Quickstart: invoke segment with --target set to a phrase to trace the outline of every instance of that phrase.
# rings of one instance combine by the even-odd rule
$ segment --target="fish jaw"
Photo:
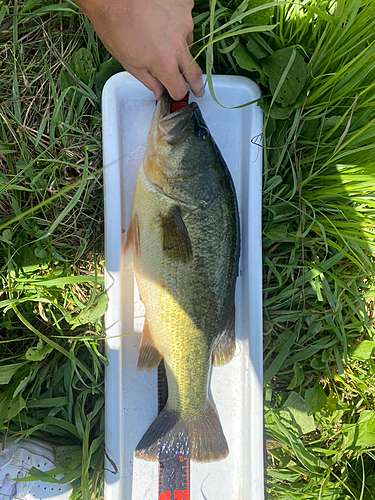
[[[196,103],[191,103],[177,111],[171,113],[171,99],[167,92],[164,93],[158,102],[151,121],[147,144],[147,151],[151,152],[155,152],[157,148],[160,148],[164,142],[171,144],[175,143],[183,138],[187,130],[191,117],[198,107]]]
[[[196,118],[197,114],[201,117],[198,105],[194,102],[172,113],[170,112],[171,100],[168,94],[164,93],[158,103],[152,118],[147,142],[147,146],[143,162],[148,180],[155,188],[165,192],[167,191],[166,187],[174,178],[179,175],[178,166],[181,161],[187,147],[186,140],[191,132],[191,124]],[[165,166],[173,164],[172,172]]]

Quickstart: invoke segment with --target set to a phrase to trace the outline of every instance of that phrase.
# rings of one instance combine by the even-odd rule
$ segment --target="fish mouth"
[[[171,113],[171,104],[172,100],[168,94],[164,93],[158,103],[158,107],[160,104],[160,110],[158,124],[159,138],[171,144],[176,144],[187,136],[189,132],[189,127],[190,121],[195,112],[198,107],[195,101],[189,104],[176,111]]]

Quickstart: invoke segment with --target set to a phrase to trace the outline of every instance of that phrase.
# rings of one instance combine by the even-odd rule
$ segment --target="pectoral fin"
[[[227,324],[225,328],[217,338],[212,352],[212,362],[214,366],[221,366],[228,363],[233,357],[235,350],[236,346],[235,341],[235,309],[234,306]]]
[[[173,260],[185,263],[191,260],[193,256],[192,244],[186,227],[181,215],[179,207],[175,205],[166,216],[161,216],[162,239],[163,249],[168,256]]]
[[[162,357],[156,347],[150,333],[148,322],[146,316],[142,334],[140,350],[138,359],[137,370],[145,370],[149,371],[155,368],[157,368],[162,358]]]
[[[140,233],[139,222],[137,213],[135,213],[128,229],[124,251],[125,255],[133,246],[138,259],[140,256]]]

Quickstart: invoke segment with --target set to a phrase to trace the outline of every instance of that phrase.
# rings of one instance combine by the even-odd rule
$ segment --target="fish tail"
[[[209,400],[207,409],[197,416],[187,418],[183,418],[177,413],[165,407],[151,425],[138,444],[135,451],[135,457],[150,461],[156,461],[161,456],[166,459],[177,455],[184,456],[190,456],[191,460],[198,462],[208,462],[221,460],[227,456],[229,452],[228,445],[216,410]]]

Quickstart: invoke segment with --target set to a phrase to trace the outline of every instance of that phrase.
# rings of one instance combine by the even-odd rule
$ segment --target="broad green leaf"
[[[75,87],[76,83],[67,71],[64,70],[60,72],[59,85],[62,91],[63,91],[70,87]],[[71,102],[73,91],[72,89],[72,92],[68,94],[69,96],[69,100],[67,95],[68,102]],[[76,101],[77,97],[75,97]]]
[[[277,103],[281,104],[282,107],[286,107],[296,102],[306,82],[307,76],[307,66],[301,54],[294,49],[286,48],[277,51],[273,54],[262,60],[262,66],[264,73],[268,76],[270,89]],[[293,50],[295,51],[295,57],[286,76],[284,81],[281,86],[275,98],[276,91],[282,78],[283,74],[294,55]]]
[[[72,71],[76,74],[79,79],[87,85],[90,83],[92,73],[94,69],[93,64],[93,60],[92,55],[90,51],[83,47],[73,53],[70,60],[70,64]]]
[[[34,10],[33,13],[35,15],[42,16],[46,14],[52,13],[56,13],[58,12],[63,14],[64,15],[71,16],[72,14],[76,14],[77,10],[77,6],[76,8],[74,8],[75,6],[73,2],[64,2],[59,4],[57,3],[50,5],[43,6],[38,9]]]
[[[43,471],[37,468],[33,467],[31,467],[29,471],[29,475],[27,477],[21,478],[17,481],[19,482],[32,481],[39,481],[46,482],[54,484],[58,484],[60,482],[52,476],[55,474],[55,470],[51,471]]]
[[[43,4],[43,0],[28,0],[22,8],[20,13],[24,13],[31,10],[35,7]]]
[[[82,461],[82,446],[70,445],[72,446],[58,446],[56,452],[56,462],[62,466],[68,468],[69,470],[73,470],[80,466]]]
[[[232,53],[235,58],[238,65],[239,66],[247,71],[252,72],[256,71],[260,73],[263,73],[260,65],[253,59],[245,48],[240,44],[239,43]]]
[[[326,407],[331,414],[332,414],[336,411],[338,407],[339,399],[337,395],[331,390],[330,391],[326,401]]]
[[[253,35],[249,35],[248,40],[246,47],[250,54],[257,59],[261,59],[273,53],[273,51],[265,41],[263,38],[259,37],[255,34]],[[260,39],[261,43],[257,41]]]
[[[106,293],[103,293],[98,295],[93,305],[89,307],[83,311],[79,318],[81,322],[94,322],[99,319],[103,316],[107,308],[108,304],[108,297]]]
[[[21,268],[26,272],[31,272],[37,270],[39,267],[39,260],[36,256],[33,250],[29,245],[26,245],[21,248],[17,255],[18,257],[18,263]]]
[[[372,356],[375,349],[375,341],[365,340],[364,340],[357,346],[351,351],[350,357],[355,360],[364,361],[368,359]]]
[[[273,7],[269,7],[252,13],[246,16],[240,21],[246,24],[252,26],[265,25],[270,22],[273,11]],[[264,0],[243,0],[240,5],[231,17],[231,20],[235,20],[237,16],[243,15],[251,9],[262,6],[266,3]]]
[[[280,419],[282,423],[292,430],[297,436],[301,436],[315,430],[316,428],[315,422],[313,416],[308,414],[308,411],[304,400],[297,392],[291,392],[282,409],[279,414]]]
[[[373,410],[365,410],[360,415],[357,424],[343,424],[342,431],[344,437],[343,446],[347,449],[359,450],[368,447],[375,447],[375,414]]]
[[[27,407],[30,408],[56,408],[62,406],[64,406],[68,404],[68,396],[63,396],[65,397],[47,398],[35,400],[28,400],[27,403]]]
[[[58,482],[61,484],[70,484],[72,483],[82,475],[82,471],[81,464],[80,466],[70,472],[69,472]]]
[[[42,340],[39,340],[36,347],[31,347],[27,350],[25,354],[25,358],[29,361],[42,361],[47,355],[48,354],[53,351],[53,347],[44,344]]]
[[[4,393],[0,398],[0,428],[5,423],[9,421],[15,417],[26,407],[26,403],[20,394],[15,398],[9,399]]]
[[[323,362],[322,359],[322,355],[318,353],[319,354],[314,355],[310,363],[311,367],[315,370],[317,371],[321,371],[325,369],[326,367],[326,362]]]
[[[290,336],[288,340],[287,340],[278,354],[264,374],[264,384],[267,385],[271,381],[274,376],[279,370],[285,360],[288,356],[291,348],[295,341],[297,336],[297,332],[290,332]]]
[[[270,223],[270,228],[266,227],[264,231],[264,233],[270,240],[277,241],[281,241],[285,239],[288,229],[288,228],[287,224],[271,225]]]
[[[312,388],[308,389],[305,394],[305,400],[306,404],[309,414],[313,414],[321,410],[325,406],[327,399],[327,397],[322,387],[318,384]]]
[[[282,107],[280,104],[274,103],[271,107],[271,100],[264,95],[259,101],[259,107],[263,110],[265,114],[276,120],[284,120],[288,119],[293,111],[293,106]]]
[[[6,242],[12,243],[11,242],[13,234],[13,231],[10,229],[5,229],[2,234],[2,236]]]
[[[124,70],[124,69],[117,59],[112,56],[109,60],[104,62],[100,64],[99,71],[95,75],[94,83],[95,85],[95,90],[98,98],[100,101],[101,97],[102,91],[106,82],[109,78],[115,74]]]
[[[64,70],[60,72],[59,84],[63,93],[65,90],[65,98],[70,105],[73,101],[74,105],[78,106],[83,96],[87,94],[83,91],[90,83],[92,79],[92,75],[94,72],[93,62],[91,53],[86,48],[82,48],[74,52],[70,60],[70,65],[73,75]],[[73,78],[74,74],[78,82]],[[84,89],[79,88],[83,85]],[[79,82],[83,82],[80,86]],[[57,107],[55,109],[56,112]]]
[[[298,363],[294,363],[293,370],[293,377],[288,387],[288,390],[293,390],[293,389],[302,385],[304,380],[305,379],[303,370],[300,364]]]
[[[48,253],[43,249],[37,247],[34,251],[35,255],[40,259],[45,259],[48,255]]]
[[[0,367],[0,385],[4,385],[9,383],[14,374],[18,371],[18,369],[24,366],[28,362],[23,362],[19,363],[15,363],[13,364]]]
[[[61,418],[51,417],[45,417],[43,422],[45,423],[43,424],[55,426],[65,430],[69,432],[76,437],[79,437],[77,430],[75,426],[69,422],[68,422]]]
[[[319,129],[320,124],[320,120],[318,119],[305,119],[305,121],[300,124],[299,135],[303,140],[312,141],[316,136]]]

